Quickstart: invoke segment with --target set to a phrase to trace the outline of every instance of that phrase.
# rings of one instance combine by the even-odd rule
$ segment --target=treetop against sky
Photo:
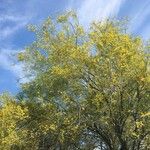
[[[56,0],[48,0],[44,1],[38,0],[28,0],[24,1],[16,0],[1,0],[0,3],[0,46],[1,44],[0,51],[0,92],[8,91],[14,93],[15,93],[19,90],[19,86],[18,81],[24,82],[23,78],[24,74],[22,68],[22,64],[17,64],[15,60],[15,55],[16,53],[24,50],[26,46],[30,44],[34,41],[34,37],[32,33],[27,31],[26,26],[29,24],[41,24],[43,20],[49,16],[54,17],[62,12],[67,11],[72,9],[76,11],[78,15],[80,21],[86,29],[88,27],[90,22],[94,20],[96,21],[99,20],[104,19],[108,17],[118,17],[116,18],[128,17],[130,21],[129,24],[129,29],[132,34],[141,36],[145,39],[149,39],[150,35],[149,33],[150,29],[149,21],[150,17],[150,1],[148,0],[140,1],[142,0],[111,0],[111,2],[108,0],[60,0],[62,1]]]

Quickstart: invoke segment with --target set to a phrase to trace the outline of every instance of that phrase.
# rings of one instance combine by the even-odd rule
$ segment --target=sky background
[[[28,32],[26,26],[29,24],[40,24],[45,19],[49,16],[55,17],[57,15],[67,10],[76,10],[76,11],[81,22],[84,26],[88,26],[89,23],[94,20],[99,20],[104,19],[108,17],[117,17],[119,18],[126,17],[130,18],[129,29],[132,34],[138,35],[147,40],[150,38],[150,0],[0,0],[0,93],[7,91],[13,94],[17,93],[19,89],[19,79],[23,77],[22,65],[15,63],[15,56],[17,52],[24,50],[25,46],[29,45],[34,40],[34,36],[32,33]]]

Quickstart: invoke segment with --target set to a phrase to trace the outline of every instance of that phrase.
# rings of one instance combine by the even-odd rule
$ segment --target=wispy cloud
[[[27,23],[28,22],[23,22],[19,23],[12,27],[10,26],[8,26],[2,29],[0,29],[0,36],[1,34],[0,40],[2,40],[12,35],[18,30],[25,26]]]
[[[20,21],[19,22],[24,20],[26,18],[22,16],[11,15],[7,14],[3,15],[1,13],[0,18],[1,23],[8,21],[16,22]]]
[[[7,15],[1,15],[0,18],[0,40],[2,40],[14,34],[14,33],[27,25],[31,18],[30,16],[18,16],[6,14]],[[7,22],[7,26],[6,24]]]
[[[144,1],[143,5],[142,6],[138,11],[133,17],[131,20],[130,25],[130,30],[131,32],[135,32],[135,31],[140,29],[143,24],[143,22],[144,24],[147,18],[150,14],[150,10],[149,12],[150,8],[150,1]]]
[[[12,75],[16,77],[16,79],[23,79],[21,82],[24,82],[24,79],[23,64],[19,63],[16,62],[16,60],[15,55],[21,50],[17,50],[13,48],[12,47],[13,43],[11,43],[11,40],[13,40],[15,33],[26,27],[25,26],[32,20],[33,16],[33,13],[27,9],[30,7],[29,2],[32,3],[29,1],[23,2],[25,10],[23,11],[24,15],[18,6],[18,8],[17,9],[14,5],[14,3],[12,0],[8,0],[10,1],[4,2],[2,4],[5,8],[3,12],[0,15],[0,46],[1,44],[0,53],[0,68],[2,68],[6,70],[9,70]],[[16,4],[17,6],[17,3]],[[10,7],[11,6],[13,7]]]
[[[119,13],[120,7],[123,3],[126,0],[110,0],[112,1],[108,0],[84,0],[84,1],[81,6],[78,10],[78,14],[81,21],[84,25],[88,24],[92,21],[102,20],[112,16],[117,15],[118,11]]]
[[[9,49],[4,49],[0,51],[0,67],[6,70],[8,70],[18,79],[23,79],[24,75],[23,70],[24,65],[20,63],[16,63],[16,54],[17,54],[19,50],[18,51]],[[23,82],[23,81],[24,80],[20,81]]]
[[[19,49],[17,50],[13,48],[14,43],[10,42],[16,37],[15,33],[20,32],[21,32],[21,30],[25,28],[26,25],[32,22],[38,22],[41,18],[38,16],[41,10],[41,6],[39,4],[40,1],[39,0],[37,4],[37,0],[27,0],[24,2],[18,2],[18,3],[11,0],[4,1],[2,0],[0,8],[3,7],[3,11],[0,10],[0,46],[1,44],[0,51],[0,68],[2,68],[6,70],[9,70],[12,75],[16,77],[16,79],[21,79],[20,82],[24,82],[28,80],[24,78],[24,65],[20,63],[17,63],[14,55],[21,51]]]
[[[4,7],[2,12],[0,9],[0,40],[5,40],[3,39],[8,38],[18,31],[26,26],[32,19],[34,15],[31,9],[28,8],[32,7],[28,4],[33,4],[30,2],[34,0],[28,0],[22,3],[18,2],[13,2],[13,0],[8,0],[3,2],[0,2],[3,7]],[[22,7],[22,11],[21,9]]]

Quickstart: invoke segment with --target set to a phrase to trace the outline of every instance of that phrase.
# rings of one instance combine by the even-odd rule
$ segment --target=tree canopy
[[[25,83],[21,84],[21,92],[14,97],[9,96],[5,94],[0,98],[1,106],[0,110],[1,124],[0,129],[1,133],[0,138],[0,149],[43,150],[48,150],[52,149],[65,150],[83,149],[90,150],[98,149],[103,150],[143,150],[150,149],[150,69],[149,44],[145,42],[139,37],[131,35],[128,31],[122,20],[113,20],[109,19],[104,21],[92,23],[89,29],[85,29],[80,23],[75,13],[69,12],[57,17],[56,19],[47,18],[41,26],[30,25],[28,29],[35,34],[35,41],[30,45],[26,47],[25,51],[18,54],[18,60],[25,65],[25,74],[29,81]]]

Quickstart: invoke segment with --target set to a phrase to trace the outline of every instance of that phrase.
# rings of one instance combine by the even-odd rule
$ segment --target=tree
[[[55,21],[49,18],[40,26],[30,26],[30,30],[34,32],[36,36],[36,40],[22,52],[18,54],[18,59],[23,62],[26,66],[27,75],[31,77],[29,82],[22,85],[22,96],[26,101],[29,111],[29,119],[26,119],[27,122],[35,122],[29,127],[27,127],[29,139],[33,135],[35,140],[32,144],[36,145],[36,149],[92,149],[96,148],[108,150],[140,150],[149,149],[150,141],[149,132],[150,134],[150,115],[149,111],[150,101],[150,82],[149,45],[144,44],[140,37],[135,37],[127,33],[127,29],[123,26],[122,21],[107,20],[102,22],[92,24],[90,30],[85,30],[79,23],[76,14],[70,12],[60,16]]]
[[[27,119],[28,115],[28,111],[26,107],[23,107],[18,104],[17,105],[16,99],[7,94],[4,94],[0,96],[0,150],[4,150],[15,149],[17,148],[22,149],[24,145],[24,138],[26,138],[26,135],[27,131],[25,130],[24,129],[22,125],[23,121],[23,120]]]

